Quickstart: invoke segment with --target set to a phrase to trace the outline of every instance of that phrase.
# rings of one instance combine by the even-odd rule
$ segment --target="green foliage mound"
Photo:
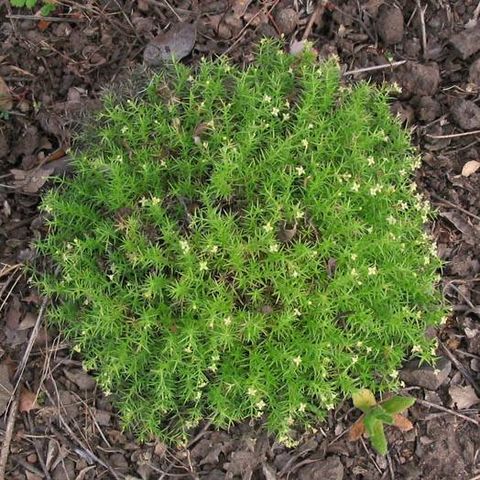
[[[120,101],[110,94],[87,147],[75,155],[77,175],[46,195],[43,206],[49,217],[49,233],[37,246],[56,266],[56,273],[39,275],[41,289],[58,300],[50,318],[61,326],[85,357],[85,368],[96,370],[101,387],[115,394],[124,422],[144,437],[152,434],[176,441],[203,418],[221,427],[249,417],[264,417],[269,428],[283,439],[293,425],[310,426],[341,399],[362,387],[378,392],[397,387],[397,369],[412,347],[426,361],[433,357],[432,343],[423,336],[426,326],[439,323],[444,310],[434,287],[439,262],[424,228],[429,209],[411,184],[411,172],[417,164],[406,133],[388,111],[388,92],[363,83],[351,89],[341,85],[338,66],[333,59],[319,65],[309,51],[297,57],[285,54],[277,45],[267,41],[260,45],[255,65],[243,70],[229,65],[226,60],[203,61],[195,74],[179,63],[156,75],[141,97]]]

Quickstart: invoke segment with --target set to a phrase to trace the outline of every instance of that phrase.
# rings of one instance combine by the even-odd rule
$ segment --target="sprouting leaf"
[[[26,0],[10,0],[11,5],[14,7],[21,8],[25,6],[25,4]]]
[[[375,417],[385,423],[392,425],[394,422],[393,416],[382,408],[383,407],[379,406],[374,408],[375,413]]]
[[[369,438],[371,443],[373,447],[379,454],[384,455],[387,453],[387,442],[382,421],[375,419],[372,424],[372,426],[369,432]]]
[[[349,432],[349,441],[356,441],[363,435],[365,431],[364,416],[362,415],[352,426]]]
[[[411,397],[396,396],[392,398],[385,401],[381,403],[382,408],[387,412],[391,414],[399,413],[405,410],[411,406],[415,403],[415,398]]]
[[[370,390],[366,389],[361,389],[356,392],[352,395],[352,399],[355,407],[359,409],[364,412],[368,411],[372,407],[376,405],[376,401],[374,395]]]
[[[393,415],[394,419],[394,425],[402,431],[407,431],[412,430],[413,426],[412,422],[405,417],[397,413]]]

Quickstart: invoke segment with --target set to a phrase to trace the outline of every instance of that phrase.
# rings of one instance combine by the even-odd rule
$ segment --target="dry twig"
[[[0,453],[0,480],[7,480],[5,476],[7,463],[10,450],[10,446],[13,434],[14,426],[19,404],[19,396],[18,392],[13,396],[13,400],[11,403],[7,421],[7,424]]]
[[[480,427],[480,422],[474,419],[462,414],[461,413],[456,411],[428,401],[416,398],[416,403],[422,404],[423,405],[427,407],[429,407],[445,412],[463,419],[464,420],[474,424]]]
[[[352,70],[343,73],[343,76],[353,75],[367,72],[380,70],[400,66],[406,63],[406,60],[403,60],[399,61],[386,64],[379,65],[368,67]]]
[[[301,40],[306,40],[309,36],[312,30],[314,23],[318,21],[322,15],[324,10],[327,3],[327,1],[325,0],[320,0],[317,5],[315,9],[312,13],[307,24]]]

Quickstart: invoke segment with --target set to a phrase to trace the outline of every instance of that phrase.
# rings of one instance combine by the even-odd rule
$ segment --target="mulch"
[[[0,93],[8,92],[9,112],[0,114],[0,439],[0,479],[18,480],[161,479],[298,479],[302,480],[383,479],[480,479],[480,378],[480,170],[475,162],[480,161],[480,7],[471,0],[446,1],[400,0],[395,2],[346,0],[322,3],[308,0],[111,0],[63,1],[48,20],[30,16],[32,11],[12,9],[6,0],[0,6]],[[291,449],[276,443],[257,422],[240,424],[228,431],[216,431],[207,423],[194,433],[186,448],[172,449],[154,440],[139,445],[132,434],[123,430],[110,399],[97,389],[94,379],[82,369],[81,357],[63,340],[60,333],[44,328],[43,313],[49,304],[32,290],[22,266],[34,258],[32,242],[45,228],[37,208],[50,174],[68,170],[68,147],[87,113],[98,107],[103,89],[135,75],[142,63],[145,46],[163,42],[162,32],[195,21],[196,30],[193,48],[183,61],[194,65],[201,56],[227,54],[240,65],[252,61],[252,47],[259,38],[284,36],[286,44],[295,49],[304,38],[312,42],[322,58],[337,53],[348,81],[397,82],[403,90],[392,102],[392,109],[410,129],[423,161],[416,182],[440,213],[430,227],[445,265],[440,286],[453,311],[446,325],[436,332],[441,359],[436,370],[409,362],[400,373],[406,382],[405,392],[419,398],[408,414],[416,428],[408,432],[389,430],[389,453],[385,458],[376,455],[367,442],[349,443],[346,434],[359,415],[346,400],[315,431],[298,437],[299,445]]]

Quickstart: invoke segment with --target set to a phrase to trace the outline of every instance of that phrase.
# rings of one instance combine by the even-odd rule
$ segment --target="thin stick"
[[[325,8],[327,2],[324,0],[320,0],[315,9],[312,13],[307,24],[301,40],[306,40],[309,36],[313,27],[313,25],[320,17],[322,15]]]
[[[480,388],[477,383],[472,377],[468,371],[454,355],[450,351],[441,341],[440,345],[444,351],[465,379],[473,388],[478,395],[480,395]]]
[[[427,55],[427,42],[426,33],[425,20],[425,16],[426,6],[424,11],[422,8],[420,2],[420,0],[416,0],[416,2],[418,9],[421,26],[422,42],[422,48],[424,57],[428,56]]]
[[[40,328],[43,315],[46,307],[48,303],[48,297],[45,297],[40,308],[36,321],[30,336],[29,341],[25,350],[21,361],[15,373],[13,380],[15,384],[13,392],[17,392],[25,369],[34,343],[38,335]]]
[[[441,411],[446,412],[463,419],[464,420],[472,423],[478,426],[480,426],[480,422],[474,419],[460,413],[456,411],[428,401],[416,398],[416,403],[419,403],[425,406],[433,408]]]
[[[7,463],[10,450],[10,446],[13,435],[14,426],[17,413],[18,409],[19,401],[18,394],[16,394],[11,404],[8,417],[7,424],[4,436],[0,454],[0,480],[6,480],[5,476]]]
[[[431,197],[432,197],[441,202],[464,213],[469,216],[479,221],[480,221],[480,217],[457,205],[450,201],[443,198],[436,194],[436,193],[432,192],[433,193],[430,193]]]
[[[61,22],[76,23],[80,23],[84,21],[84,19],[73,18],[67,17],[58,17],[42,16],[40,17],[35,15],[31,15],[11,14],[4,17],[8,19],[29,20],[36,20],[38,21],[43,20],[49,22]]]
[[[387,456],[386,456],[388,464],[390,474],[391,478],[391,480],[395,480],[395,475],[394,471],[391,457],[389,453],[387,453]]]
[[[222,54],[222,56],[227,54],[234,49],[244,36],[246,31],[249,26],[255,19],[257,17],[266,10],[269,6],[264,6],[263,8],[259,9],[257,13],[252,16],[242,29],[237,36],[236,40],[232,44],[232,45],[225,50]],[[267,17],[279,2],[281,0],[274,0],[267,12]]]
[[[183,20],[178,14],[176,11],[170,4],[167,0],[162,0],[162,1],[172,12],[177,18],[179,22],[183,22]]]
[[[0,305],[0,312],[2,311],[8,299],[12,293],[13,290],[19,281],[22,276],[21,272],[17,277],[15,281],[11,287],[2,303]],[[6,284],[2,289],[0,293],[0,297],[1,297],[6,289],[6,287],[9,283],[8,281]]]
[[[375,460],[375,459],[371,453],[368,449],[363,438],[364,437],[360,437],[361,442],[363,447],[365,451],[369,457],[371,461],[379,473],[381,474],[383,473],[381,469]]]
[[[438,139],[445,139],[463,137],[473,135],[480,134],[480,130],[474,130],[472,131],[459,133],[446,135],[438,135],[426,134],[429,138]]]
[[[375,66],[362,68],[348,71],[343,73],[343,76],[352,75],[373,71],[381,70],[383,69],[392,68],[403,65],[407,62],[406,60],[403,60],[399,61]]]

